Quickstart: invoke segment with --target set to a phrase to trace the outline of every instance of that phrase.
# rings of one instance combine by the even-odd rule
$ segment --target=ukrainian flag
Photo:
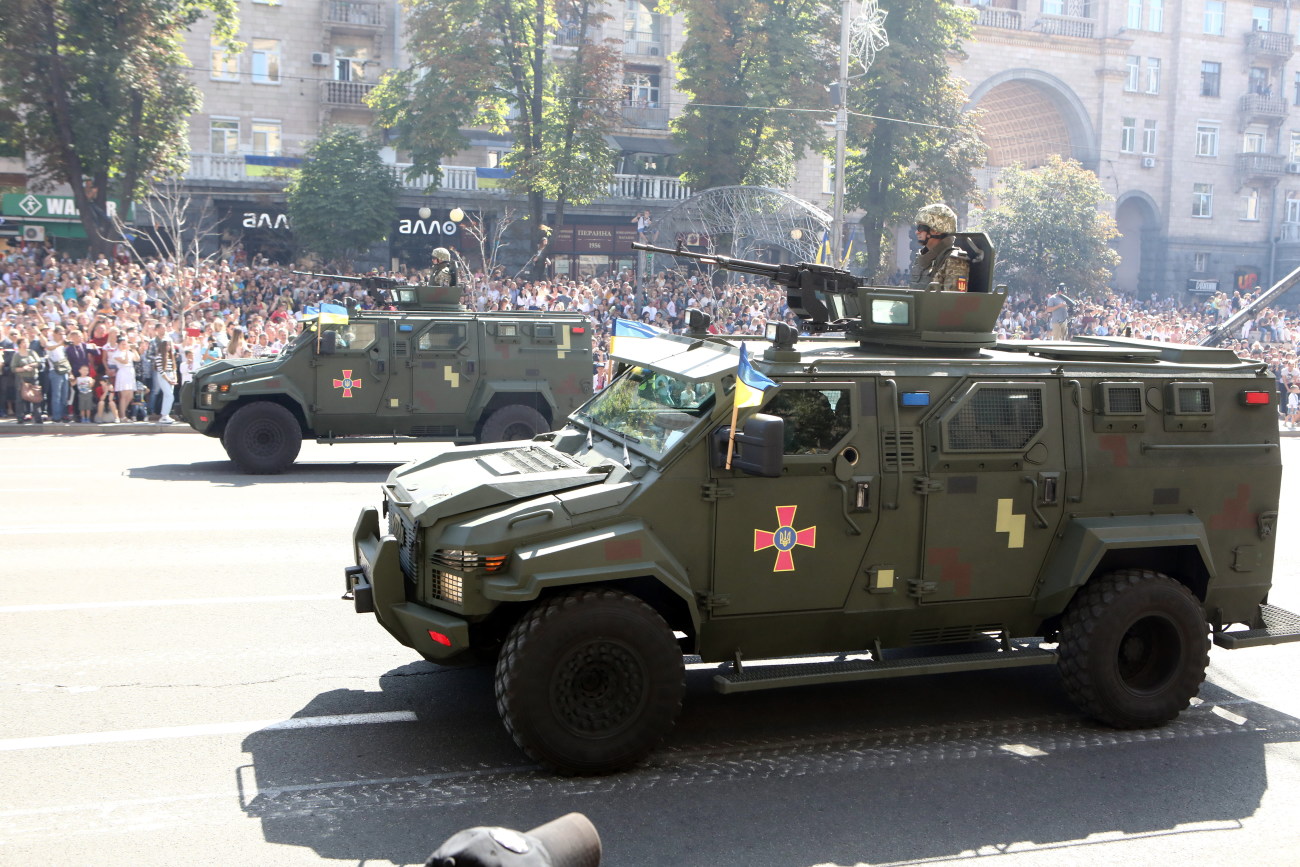
[[[831,250],[829,230],[824,230],[822,238],[817,250],[816,260],[815,264],[824,264],[829,263],[831,256]]]
[[[320,307],[319,320],[321,324],[346,324],[349,320],[347,309],[344,306],[330,303],[322,303]]]
[[[742,342],[735,391],[735,407],[740,408],[746,408],[760,405],[763,401],[765,389],[776,387],[776,383],[766,376],[752,367],[745,344]]]
[[[652,338],[661,333],[658,329],[643,323],[632,320],[626,320],[616,317],[613,326],[610,349],[611,354],[617,354],[619,343],[619,338],[625,338],[621,343],[626,344],[629,339],[637,339]]]
[[[319,315],[320,311],[318,307],[314,306],[307,306],[296,314],[296,319],[301,322],[315,320]]]

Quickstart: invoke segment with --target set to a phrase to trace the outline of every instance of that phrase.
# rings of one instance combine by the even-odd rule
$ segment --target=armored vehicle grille
[[[915,444],[918,432],[912,428],[902,430],[883,430],[884,470],[913,470],[917,469]]]
[[[417,437],[453,437],[458,435],[457,427],[450,425],[418,425],[411,428],[411,435]]]
[[[1199,386],[1193,387],[1181,386],[1177,388],[1179,413],[1193,414],[1208,413],[1212,411],[1211,405],[1210,390],[1208,386]]]
[[[459,576],[438,570],[434,570],[430,589],[434,597],[456,604],[463,604],[463,579]]]
[[[997,637],[1003,630],[1003,626],[999,624],[979,624],[972,625],[940,627],[916,630],[911,633],[911,644],[933,644],[969,641],[982,638]]]
[[[415,581],[417,576],[418,539],[419,535],[413,522],[407,513],[390,505],[389,512],[389,532],[397,538],[399,545],[398,557],[401,570],[408,581]]]
[[[972,392],[947,422],[947,448],[951,450],[1022,450],[1043,428],[1043,398],[1041,390],[1034,387],[985,385]]]
[[[575,467],[576,463],[564,459],[556,453],[534,448],[522,448],[503,452],[494,456],[502,463],[517,471],[524,473],[546,472],[561,469],[567,469]]]

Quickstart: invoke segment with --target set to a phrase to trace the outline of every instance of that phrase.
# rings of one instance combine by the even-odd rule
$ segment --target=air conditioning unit
[[[329,66],[329,58],[326,52],[312,52],[311,57],[311,63],[315,66]]]
[[[1300,162],[1289,162],[1286,166],[1286,172],[1292,174],[1300,174]]]
[[[27,225],[22,228],[21,237],[23,241],[37,243],[44,242],[46,238],[46,227],[38,225]]]
[[[1144,157],[1141,164],[1143,168],[1154,168],[1156,165],[1156,159],[1153,157]]]

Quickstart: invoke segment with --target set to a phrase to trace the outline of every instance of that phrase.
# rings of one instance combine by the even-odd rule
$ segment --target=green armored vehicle
[[[324,442],[405,438],[470,443],[529,439],[556,426],[592,393],[591,329],[584,314],[547,312],[469,312],[460,307],[458,287],[404,286],[384,277],[335,278],[363,283],[370,292],[385,291],[394,310],[348,311],[341,321],[315,320],[279,356],[267,359],[227,359],[204,366],[182,390],[181,409],[187,422],[200,433],[219,438],[228,455],[244,473],[281,473],[294,462],[304,437]]]
[[[965,234],[972,265],[967,293],[860,286],[848,273],[817,265],[766,265],[710,256],[709,263],[773,277],[814,336],[774,322],[765,341],[709,336],[706,316],[692,310],[690,334],[617,335],[613,354],[624,370],[558,429],[525,443],[461,447],[396,469],[384,485],[382,504],[362,510],[354,530],[354,565],[344,570],[349,599],[404,644],[444,666],[495,658],[497,707],[519,747],[562,773],[604,773],[644,758],[671,728],[683,699],[685,654],[719,664],[714,683],[721,692],[1015,666],[1058,665],[1069,694],[1089,716],[1121,729],[1161,725],[1189,705],[1204,677],[1210,642],[1234,649],[1300,639],[1300,618],[1269,605],[1281,472],[1274,381],[1262,365],[1219,349],[1116,339],[998,343],[991,333],[1006,293],[992,284],[993,252],[984,235]]]

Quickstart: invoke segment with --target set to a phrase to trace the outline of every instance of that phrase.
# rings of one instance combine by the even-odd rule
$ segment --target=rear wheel
[[[539,434],[547,432],[550,428],[543,415],[531,407],[520,404],[510,404],[495,410],[485,421],[481,432],[480,441],[485,443],[524,440],[531,439]]]
[[[1093,580],[1079,591],[1063,616],[1059,636],[1060,669],[1067,691],[1082,710],[1102,722],[1122,729],[1157,726],[1176,717],[1199,691],[1208,661],[1208,627],[1201,604],[1184,585],[1158,572],[1133,569],[1114,572]]]
[[[279,404],[267,401],[259,401],[240,407],[229,421],[221,438],[222,444],[230,458],[242,472],[253,474],[279,474],[291,466],[300,451],[302,436],[298,422],[291,412]]]
[[[498,712],[516,742],[529,756],[566,774],[608,774],[636,764],[656,747],[675,723],[684,693],[684,659],[675,638],[661,616],[640,599],[620,591],[603,589],[578,591],[541,602],[514,626],[502,649],[495,677]]]

